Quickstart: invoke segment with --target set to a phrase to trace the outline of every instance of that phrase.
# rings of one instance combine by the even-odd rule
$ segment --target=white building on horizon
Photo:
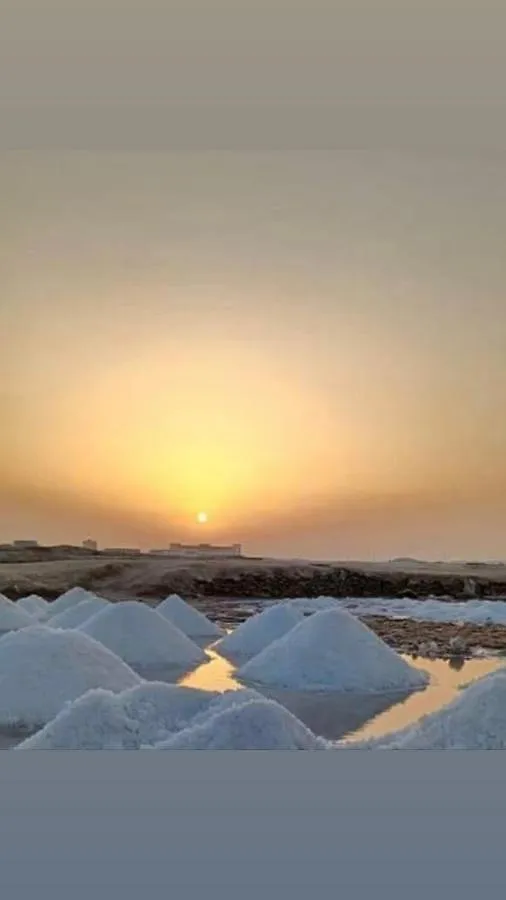
[[[85,549],[90,550],[96,552],[98,549],[98,542],[92,539],[87,539],[82,542],[82,547]]]
[[[193,545],[180,543],[170,543],[168,548],[157,549],[149,551],[153,555],[179,557],[188,557],[223,558],[240,557],[242,554],[242,546],[238,543],[227,545],[219,546],[206,543],[201,543]]]

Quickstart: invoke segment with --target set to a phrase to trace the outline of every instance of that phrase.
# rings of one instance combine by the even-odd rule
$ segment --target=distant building
[[[98,545],[96,541],[91,539],[87,539],[82,542],[82,546],[84,549],[96,552],[98,549]]]
[[[105,548],[101,553],[112,556],[136,556],[141,555],[141,550],[138,548]]]
[[[167,551],[166,550],[164,555],[180,557],[196,557],[223,558],[240,557],[242,552],[241,544],[235,544],[223,546],[219,546],[203,543],[192,545],[177,543],[171,543]]]
[[[14,540],[12,546],[16,549],[25,549],[38,547],[39,545],[37,540]]]

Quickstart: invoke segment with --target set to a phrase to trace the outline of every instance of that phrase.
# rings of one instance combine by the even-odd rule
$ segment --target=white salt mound
[[[246,689],[230,690],[223,693],[211,696],[207,705],[197,712],[191,722],[192,727],[197,724],[201,724],[211,716],[214,716],[251,701],[264,700],[263,695],[253,689],[245,688]]]
[[[31,594],[20,599],[17,603],[17,607],[22,609],[36,619],[38,619],[46,615],[50,604],[43,598],[35,594]]]
[[[146,682],[139,687],[124,693],[121,698],[126,713],[130,718],[139,723],[142,744],[154,744],[170,734],[177,732],[183,728],[199,714],[207,709],[217,695],[216,692],[158,682]]]
[[[180,596],[174,594],[169,596],[156,607],[156,611],[167,619],[189,637],[197,639],[202,638],[217,638],[223,635],[223,631],[205,615],[183,600]]]
[[[38,624],[4,636],[0,640],[0,726],[41,726],[54,718],[68,701],[73,701],[91,689],[102,687],[117,693],[140,683],[140,678],[120,659],[99,643],[75,630],[62,631]]]
[[[47,614],[49,618],[59,614],[72,607],[97,595],[80,587],[74,587],[61,595],[54,601],[48,605],[48,609]]]
[[[147,682],[118,694],[102,689],[91,690],[64,709],[40,731],[20,744],[16,749],[54,749],[73,750],[136,749],[161,741],[185,726],[198,712],[207,707],[215,695],[201,690],[154,682]]]
[[[446,707],[423,718],[415,725],[389,736],[388,742],[383,738],[382,748],[389,749],[426,750],[502,750],[506,749],[506,672],[498,672],[477,681],[463,690],[462,694]]]
[[[164,741],[190,724],[197,724],[211,716],[252,699],[257,699],[261,696],[252,690],[229,691],[222,695],[197,689],[157,682],[144,682],[135,687],[117,694],[101,689],[91,690],[66,707],[40,731],[20,744],[16,749],[61,749],[65,750],[82,749],[98,750],[105,749],[137,749]]]
[[[408,691],[423,687],[428,681],[427,675],[411,666],[361,622],[345,610],[329,609],[305,618],[282,638],[274,642],[240,669],[238,675],[241,679],[293,690],[378,692],[383,691]]]
[[[34,624],[34,618],[25,610],[19,608],[18,604],[13,602],[3,595],[0,594],[0,632],[6,632],[24,628]]]
[[[146,670],[172,666],[188,670],[208,660],[202,650],[168,620],[146,605],[137,601],[128,601],[107,605],[79,627],[80,631],[99,641],[131,665]]]
[[[294,716],[274,701],[259,699],[235,706],[215,715],[208,716],[201,724],[191,725],[173,737],[157,745],[155,749],[164,750],[307,750],[326,749],[326,742],[317,737]]]
[[[269,607],[260,613],[249,618],[218,643],[216,648],[221,655],[236,661],[250,659],[265,649],[268,645],[282,637],[303,620],[303,614],[286,602]]]
[[[47,623],[50,627],[57,628],[76,628],[83,624],[93,615],[103,608],[110,605],[108,601],[98,596],[93,596],[88,599],[82,601],[76,605],[68,608],[62,612],[50,618]]]

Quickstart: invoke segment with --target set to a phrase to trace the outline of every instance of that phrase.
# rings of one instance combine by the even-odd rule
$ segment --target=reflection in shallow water
[[[411,664],[428,672],[430,676],[430,684],[425,690],[411,695],[402,702],[392,707],[387,711],[371,720],[352,735],[353,739],[361,739],[382,736],[405,727],[418,721],[421,717],[440,709],[452,701],[462,687],[503,667],[505,659],[497,658],[489,658],[465,660],[459,670],[444,660],[413,659],[409,657],[403,657]]]
[[[187,675],[179,681],[180,684],[188,687],[197,688],[204,690],[224,692],[224,691],[241,689],[243,686],[234,678],[235,666],[211,648],[207,648],[206,652],[209,657],[209,662],[203,664],[191,673]]]
[[[405,658],[410,664],[429,673],[431,682],[426,689],[410,694],[346,694],[337,692],[321,693],[310,693],[272,690],[256,685],[250,685],[266,696],[278,701],[292,712],[317,734],[335,740],[343,737],[357,739],[382,736],[412,724],[425,715],[441,708],[453,700],[461,687],[504,666],[504,660],[499,658],[488,658],[465,660],[459,668],[443,660],[414,659],[406,655]],[[219,691],[236,690],[244,686],[235,679],[235,666],[211,648],[206,650],[211,660],[180,680],[180,684],[201,689]]]

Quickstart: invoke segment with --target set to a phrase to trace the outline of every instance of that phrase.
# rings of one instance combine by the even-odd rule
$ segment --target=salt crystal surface
[[[451,602],[432,597],[422,600],[411,598],[358,597],[332,598],[323,596],[316,598],[300,598],[290,601],[295,608],[308,613],[320,611],[327,608],[344,608],[361,615],[379,615],[391,618],[410,618],[421,621],[467,623],[475,625],[496,624],[506,624],[506,602],[498,600],[470,599],[465,601]]]
[[[216,694],[200,690],[154,682],[145,682],[129,690],[116,694],[103,689],[91,690],[64,709],[40,731],[20,744],[17,749],[88,749],[92,750],[111,749],[135,749],[165,739],[171,734],[186,726],[198,712],[208,707]]]
[[[165,617],[190,638],[217,638],[223,635],[223,631],[205,615],[183,600],[180,596],[174,594],[169,596],[156,607],[156,611]]]
[[[229,691],[223,694],[159,682],[144,682],[135,687],[117,694],[101,689],[91,690],[66,707],[42,729],[19,745],[16,749],[137,749],[163,741],[189,725],[198,724],[210,717],[253,699],[259,699],[260,695],[250,690]]]
[[[96,596],[95,594],[81,587],[75,587],[70,589],[61,595],[54,601],[48,605],[47,617],[52,617],[63,612],[67,609],[78,604],[83,601]]]
[[[0,632],[7,632],[23,628],[34,624],[34,618],[31,614],[0,593]]]
[[[191,723],[193,725],[200,724],[210,716],[214,716],[238,706],[241,706],[252,700],[261,700],[265,699],[262,694],[252,689],[245,688],[237,690],[229,690],[223,693],[210,697],[209,703],[201,710],[197,712]]]
[[[86,635],[72,630],[64,631],[37,624],[0,637],[0,726],[25,726],[36,727],[45,724],[58,714],[66,702],[74,700],[92,688],[103,687],[115,692],[124,690],[140,683],[139,677],[120,659],[103,646]]]
[[[244,661],[253,657],[263,650],[274,641],[282,637],[303,620],[303,614],[287,603],[282,603],[270,607],[258,614],[250,617],[236,628],[233,632],[222,639],[216,646],[216,650],[222,655],[235,661]]]
[[[159,750],[314,750],[327,748],[327,742],[317,737],[294,716],[274,701],[259,699],[252,700],[207,717],[199,724],[192,725],[155,747]]]
[[[379,692],[413,690],[424,686],[428,680],[426,674],[412,667],[378,637],[366,626],[348,612],[338,609],[330,609],[315,614],[303,620],[283,637],[271,644],[239,670],[238,677],[247,681],[294,690]]]
[[[79,627],[80,631],[98,640],[131,665],[144,669],[174,666],[188,670],[208,660],[203,651],[169,621],[145,604],[134,600],[111,604],[98,612]]]
[[[21,598],[17,602],[17,607],[22,609],[36,619],[38,619],[46,615],[48,610],[49,604],[45,599],[35,594],[32,594]]]
[[[57,628],[74,628],[78,627],[84,623],[93,615],[103,608],[110,605],[108,601],[98,596],[91,596],[90,598],[82,601],[76,605],[70,607],[49,619],[47,623],[50,627]]]

